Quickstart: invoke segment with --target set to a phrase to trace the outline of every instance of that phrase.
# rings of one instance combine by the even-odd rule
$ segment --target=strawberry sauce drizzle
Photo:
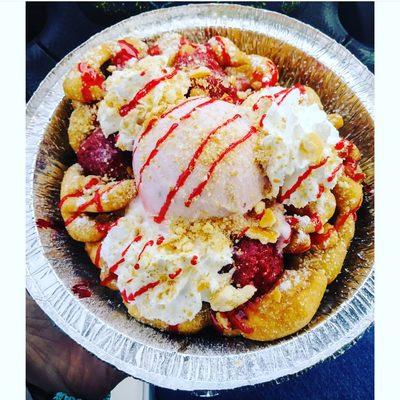
[[[246,227],[236,235],[235,240],[237,241],[243,237],[244,237],[246,233],[250,228],[248,225],[247,227]]]
[[[299,223],[299,219],[293,216],[286,216],[285,219],[288,224],[293,227],[294,226],[298,224]]]
[[[65,222],[65,226],[67,226],[71,223],[83,213],[87,208],[93,204],[96,204],[96,211],[99,212],[103,212],[103,207],[101,201],[101,197],[105,194],[110,191],[121,182],[116,182],[115,184],[111,185],[106,189],[101,192],[100,193],[100,189],[97,189],[94,193],[93,197],[89,200],[78,207],[77,211],[70,216]]]
[[[117,275],[113,273],[110,273],[109,275],[102,280],[100,281],[100,285],[103,286],[107,286],[111,283],[117,279]]]
[[[267,114],[263,114],[261,118],[260,119],[259,123],[259,127],[263,127],[264,119],[266,118]]]
[[[274,63],[270,60],[268,60],[268,64],[271,70],[270,69],[270,74],[271,76],[269,80],[265,80],[265,76],[262,80],[261,79],[263,87],[271,86],[275,86],[278,81],[279,77],[278,69]]]
[[[147,247],[155,245],[154,244],[154,240],[150,240],[146,242],[139,254],[137,258],[137,262],[134,266],[134,270],[135,268],[136,270],[140,268],[139,261],[140,263],[141,258]]]
[[[81,79],[82,83],[81,92],[83,98],[85,102],[91,102],[94,100],[91,91],[91,87],[97,87],[102,88],[104,81],[104,77],[93,68],[86,63],[82,62],[78,64],[78,70],[81,74]]]
[[[269,99],[273,101],[275,101],[279,96],[283,97],[277,101],[277,105],[280,105],[287,97],[291,92],[297,89],[299,90],[301,94],[305,94],[305,89],[303,85],[297,84],[296,83],[293,87],[289,88],[282,89],[282,90],[272,95],[265,95],[260,97],[252,107],[253,111],[255,111],[259,109],[258,103],[263,99]]]
[[[149,290],[155,287],[160,284],[160,281],[156,280],[158,281],[151,282],[148,284],[142,287],[135,292],[131,294],[127,295],[125,290],[122,292],[121,293],[122,296],[126,302],[130,302],[134,301],[137,297],[145,293]]]
[[[163,76],[159,78],[154,79],[148,82],[143,88],[139,90],[131,101],[127,104],[121,107],[119,112],[120,116],[124,117],[125,116],[138,105],[139,101],[148,94],[152,90],[162,82],[172,78],[178,73],[177,68],[170,73]]]
[[[123,251],[121,254],[121,258],[113,265],[109,268],[109,270],[111,273],[115,273],[119,265],[123,263],[125,260],[125,256],[126,254],[129,250],[133,243],[138,242],[142,239],[142,236],[140,234],[133,239]]]
[[[64,203],[68,198],[72,198],[82,196],[84,193],[85,192],[81,189],[74,192],[66,195],[61,198],[59,203],[58,205],[60,209]],[[84,189],[88,190],[100,182],[100,179],[95,177],[94,177],[89,180],[89,181],[84,187]]]
[[[215,40],[218,42],[219,46],[220,46],[222,59],[225,66],[230,66],[231,64],[231,58],[226,48],[225,44],[223,40],[220,36],[214,36]]]
[[[158,154],[159,148],[164,141],[172,134],[179,125],[179,123],[175,123],[171,125],[166,134],[165,134],[160,138],[157,141],[155,146],[149,154],[146,160],[140,169],[139,174],[139,181],[137,186],[137,190],[139,191],[142,180],[143,173],[145,169],[149,166],[153,158]],[[194,111],[201,108],[213,103],[216,99],[211,99],[199,104],[194,107],[187,113],[181,117],[180,116],[179,122],[188,119]]]
[[[151,56],[154,56],[162,54],[161,50],[157,44],[156,44],[148,48],[147,54]]]
[[[168,277],[172,280],[174,279],[181,274],[182,270],[182,268],[177,269],[174,273],[169,274]]]
[[[309,214],[309,219],[310,217],[311,222],[314,226],[315,227],[315,231],[318,232],[322,230],[323,226],[322,221],[320,217],[317,213],[313,213]]]
[[[159,121],[167,116],[177,109],[180,108],[188,103],[198,100],[198,98],[190,98],[185,101],[181,103],[164,113],[158,118],[152,118],[149,122],[145,129],[138,138],[137,143],[140,143],[141,141],[151,130],[154,127],[155,123]],[[136,151],[137,145],[136,147],[134,152]]]
[[[139,57],[139,53],[137,49],[131,44],[129,43],[125,40],[118,40],[118,44],[120,47],[120,51],[117,52],[111,60],[112,64],[120,68],[124,67],[127,62],[131,59],[134,58],[138,59]]]
[[[325,158],[325,159],[318,163],[319,164],[312,165],[302,174],[299,177],[294,185],[283,194],[282,193],[279,197],[279,202],[281,203],[287,199],[300,187],[304,180],[308,178],[314,170],[319,168],[325,164],[329,158]]]
[[[244,142],[248,140],[252,135],[257,133],[257,129],[252,126],[246,135],[240,139],[236,141],[231,143],[225,150],[220,153],[218,157],[214,160],[210,167],[208,171],[205,179],[194,189],[185,202],[185,207],[190,207],[193,201],[193,199],[200,195],[209,181],[215,170],[218,165],[228,153],[232,151],[239,145]]]
[[[194,255],[191,260],[191,265],[195,266],[196,264],[197,266],[198,260],[198,256],[196,255]]]
[[[94,261],[94,265],[98,268],[100,268],[100,256],[102,247],[102,243],[100,243],[96,250],[95,258]]]
[[[233,117],[225,121],[210,132],[201,143],[199,147],[197,148],[185,170],[180,174],[174,187],[168,193],[165,201],[158,214],[154,219],[155,223],[160,223],[164,220],[170,206],[175,196],[179,190],[185,183],[193,171],[198,159],[202,153],[212,136],[216,134],[220,129],[228,125],[237,119],[242,117],[240,114],[235,114]]]
[[[335,223],[335,229],[338,231],[342,228],[345,223],[350,216],[353,217],[354,221],[358,220],[357,219],[357,212],[360,207],[361,206],[359,206],[354,209],[338,217]]]
[[[327,179],[328,182],[332,182],[335,178],[338,173],[343,166],[343,165],[341,162],[331,173]]]
[[[289,88],[286,89],[274,95],[275,99],[277,96],[278,95],[284,95],[278,100],[277,104],[280,105],[290,93],[296,89],[297,89],[301,92],[299,93],[303,95],[305,94],[305,90],[303,85],[297,84],[296,83],[293,87]]]
[[[319,199],[322,195],[324,193],[325,189],[324,185],[320,184],[319,187],[319,189],[317,195],[317,199]]]
[[[335,227],[332,227],[329,229],[324,233],[312,233],[310,234],[311,242],[312,244],[317,245],[321,244],[328,240],[333,232],[336,230]]]

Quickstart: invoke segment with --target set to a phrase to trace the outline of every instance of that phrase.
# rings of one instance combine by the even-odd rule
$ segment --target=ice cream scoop
[[[133,168],[139,196],[147,212],[158,222],[174,217],[199,218],[224,217],[234,214],[242,214],[254,207],[263,197],[264,179],[260,170],[255,161],[254,148],[258,131],[251,124],[244,109],[238,106],[219,100],[203,97],[197,97],[184,100],[161,116],[150,121],[136,140],[133,153]]]

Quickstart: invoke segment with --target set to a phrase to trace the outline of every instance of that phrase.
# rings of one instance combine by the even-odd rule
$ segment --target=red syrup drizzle
[[[339,151],[338,152],[339,157],[344,158],[348,158],[350,155],[354,147],[354,144],[351,142],[345,139],[341,139],[335,146],[335,149]]]
[[[113,273],[109,273],[109,275],[105,278],[102,281],[101,279],[100,285],[103,286],[107,286],[112,282],[117,279],[117,275]]]
[[[358,210],[361,206],[361,204],[355,208],[344,214],[338,217],[335,223],[335,228],[338,232],[341,229],[349,217],[352,216],[355,222],[357,219],[357,212]]]
[[[344,161],[344,167],[346,175],[348,176],[355,181],[358,182],[362,181],[366,176],[365,174],[361,172],[357,172],[358,165],[358,161],[350,158],[349,159]]]
[[[339,171],[343,166],[343,164],[339,164],[331,173],[327,179],[328,182],[332,182],[338,173]]]
[[[305,94],[305,90],[304,86],[299,84],[295,84],[294,86],[290,88],[286,88],[272,95],[267,95],[261,96],[253,106],[252,108],[254,112],[255,111],[259,108],[258,104],[261,99],[269,99],[274,101],[275,100],[280,96],[282,96],[283,97],[276,102],[279,106],[287,97],[291,92],[297,89],[299,90],[301,94]]]
[[[98,268],[100,268],[100,257],[102,245],[102,243],[100,243],[96,250],[95,259],[94,261],[94,265]]]
[[[294,226],[299,223],[299,219],[295,217],[291,216],[288,216],[284,218],[289,225]]]
[[[119,220],[120,219],[117,219],[111,222],[104,222],[96,221],[95,226],[98,232],[100,233],[105,237],[110,230],[115,226],[116,226]]]
[[[78,64],[78,70],[81,74],[82,85],[81,92],[83,98],[85,102],[93,102],[93,97],[91,91],[91,87],[97,87],[102,88],[104,81],[104,77],[94,69],[86,63],[82,62]]]
[[[325,189],[324,185],[320,184],[319,187],[319,189],[317,195],[317,199],[319,199],[322,195],[324,193]]]
[[[149,154],[146,160],[140,169],[139,174],[139,181],[137,185],[137,189],[139,192],[142,179],[143,173],[145,169],[149,166],[152,160],[157,154],[161,145],[175,130],[179,125],[179,123],[175,123],[171,125],[166,134],[165,134],[160,138],[157,141],[155,146]],[[197,105],[190,111],[181,117],[180,116],[179,122],[189,118],[193,112],[200,108],[204,107],[216,101],[215,99],[210,99]]]
[[[268,60],[268,65],[270,66],[271,70],[270,72],[271,76],[269,80],[265,80],[265,77],[261,80],[263,88],[264,87],[277,85],[275,84],[278,82],[279,76],[278,69],[276,65],[270,60]]]
[[[139,263],[142,256],[147,247],[155,245],[154,244],[154,240],[150,240],[146,242],[139,254],[137,258],[137,262],[134,266],[134,269],[138,270],[140,268],[140,264]]]
[[[290,197],[301,185],[305,179],[307,179],[314,170],[319,168],[325,164],[329,158],[325,158],[325,159],[318,163],[319,164],[312,165],[302,174],[299,177],[293,186],[286,191],[285,193],[280,195],[279,198],[279,202],[281,203]]]
[[[179,72],[177,68],[170,73],[163,76],[159,78],[154,79],[148,82],[143,88],[139,90],[131,101],[127,104],[121,107],[119,113],[122,117],[126,116],[129,112],[135,108],[141,99],[162,82],[169,79],[173,77]]]
[[[124,258],[126,254],[129,250],[132,244],[136,242],[139,242],[142,238],[142,236],[140,234],[133,239],[123,251],[121,254],[121,258],[113,265],[109,268],[109,270],[111,273],[115,273],[119,265],[123,263],[125,260],[125,258]]]
[[[241,238],[245,236],[246,232],[250,229],[249,225],[248,227],[246,227],[236,235],[235,240],[236,241],[240,240]]]
[[[185,207],[190,207],[194,199],[195,198],[200,195],[209,181],[215,170],[218,165],[227,154],[235,149],[239,145],[244,142],[248,140],[252,135],[257,133],[257,129],[252,126],[246,135],[240,139],[232,143],[223,151],[219,155],[213,162],[208,170],[206,178],[195,188],[193,190],[185,202]]]
[[[101,192],[98,188],[94,193],[92,199],[91,199],[80,206],[78,207],[77,211],[68,218],[65,222],[65,226],[67,226],[71,223],[83,213],[90,205],[95,204],[96,204],[96,208],[97,212],[103,212],[103,209],[101,201],[101,197],[106,193],[110,191],[121,182],[116,182],[115,184],[111,185],[106,189]]]
[[[267,114],[263,114],[261,118],[260,119],[259,123],[259,127],[263,127],[264,119],[266,118]]]
[[[267,79],[264,75],[262,71],[255,71],[252,75],[253,79],[262,83],[262,87],[274,86],[278,81],[279,76],[277,67],[276,66],[271,60],[267,60],[267,63],[270,69],[269,72],[269,79]]]
[[[161,54],[161,50],[157,44],[156,44],[152,46],[148,49],[147,54],[151,56],[161,55],[159,54]]]
[[[160,284],[160,281],[156,280],[158,281],[150,282],[149,284],[145,285],[139,289],[135,292],[128,295],[127,295],[125,290],[122,291],[121,294],[125,302],[131,302],[135,300],[136,298],[145,293],[149,290],[155,287]]]
[[[297,89],[301,92],[299,93],[303,95],[305,94],[305,90],[304,86],[299,84],[295,84],[293,87],[286,89],[278,93],[278,95],[282,94],[284,96],[278,100],[277,104],[280,105],[290,93],[296,89]],[[274,96],[276,99],[276,94]]]
[[[175,272],[168,275],[171,280],[175,279],[175,278],[181,274],[182,270],[182,268],[180,268],[175,271]]]
[[[84,192],[83,190],[78,190],[78,191],[65,195],[60,201],[58,205],[59,207],[60,209],[64,203],[68,198],[72,198],[81,196],[85,193]],[[84,187],[84,189],[88,190],[100,182],[100,179],[95,177],[89,180],[89,181]]]
[[[350,156],[354,148],[354,144],[350,141],[345,139],[340,140],[335,146],[335,148],[338,152],[339,157],[345,160],[343,162],[345,174],[355,181],[357,182],[361,181],[365,178],[365,174],[361,172],[357,172],[358,165],[358,161],[354,159]]]
[[[218,42],[219,46],[220,46],[222,59],[225,66],[230,66],[231,64],[231,58],[226,48],[225,44],[223,40],[220,36],[214,36],[215,40]]]
[[[195,255],[191,258],[191,265],[195,266],[196,264],[197,266],[198,261],[198,257],[199,256]]]
[[[79,283],[78,283],[73,286],[72,287],[72,292],[80,298],[84,298],[91,297],[92,293],[89,287],[90,282],[88,281],[83,281]]]
[[[185,101],[181,103],[164,113],[158,118],[152,118],[149,122],[144,130],[139,137],[136,143],[140,143],[141,141],[151,130],[154,127],[155,123],[159,121],[167,116],[177,109],[187,104],[188,103],[198,100],[198,98],[190,98]],[[135,153],[137,148],[137,144],[133,152],[133,156]]]
[[[137,49],[131,44],[124,40],[118,40],[118,45],[119,45],[121,49],[114,56],[111,60],[111,63],[116,66],[120,68],[124,67],[126,63],[127,62],[131,59],[134,58],[138,59],[139,57],[139,53]]]
[[[199,147],[197,148],[185,170],[180,174],[174,187],[168,193],[165,201],[158,214],[154,219],[155,223],[160,223],[164,220],[170,206],[175,196],[179,190],[185,183],[193,171],[198,159],[202,153],[210,139],[214,135],[222,128],[228,125],[237,119],[242,117],[240,114],[235,114],[233,117],[225,121],[217,127],[212,130],[205,138],[201,143]]]
[[[321,244],[328,240],[333,232],[336,230],[335,227],[332,227],[329,229],[324,233],[312,233],[310,234],[311,242],[312,244],[317,245]]]
[[[311,220],[311,222],[314,226],[315,227],[315,231],[318,232],[322,230],[323,226],[320,216],[316,213],[311,213],[309,216]]]

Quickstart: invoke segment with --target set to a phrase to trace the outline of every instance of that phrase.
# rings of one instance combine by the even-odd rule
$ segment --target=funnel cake
[[[357,212],[361,205],[363,173],[359,167],[360,153],[352,142],[340,138],[338,130],[345,123],[339,114],[326,114],[318,95],[312,88],[299,84],[289,87],[279,86],[279,72],[273,61],[264,56],[244,53],[229,38],[214,36],[205,43],[194,43],[176,33],[169,33],[150,43],[128,37],[95,47],[67,75],[63,88],[73,107],[68,132],[69,141],[78,161],[65,171],[61,189],[60,209],[67,230],[73,239],[83,243],[92,263],[99,269],[101,284],[119,292],[129,314],[139,321],[159,329],[184,334],[193,334],[208,326],[227,336],[240,336],[259,341],[270,341],[292,334],[308,324],[316,312],[327,287],[340,272],[354,233]]]

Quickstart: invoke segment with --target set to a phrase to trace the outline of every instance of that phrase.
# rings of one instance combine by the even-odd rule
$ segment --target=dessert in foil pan
[[[371,205],[371,143],[361,138],[365,131],[373,128],[369,114],[344,83],[314,58],[299,51],[295,54],[280,41],[233,29],[175,31],[172,25],[171,30],[149,39],[129,34],[107,38],[87,47],[69,67],[62,81],[65,97],[61,106],[56,140],[62,164],[55,165],[39,154],[39,170],[46,171],[35,178],[44,189],[43,179],[58,181],[59,194],[53,193],[50,214],[62,216],[62,233],[40,228],[51,242],[58,235],[63,235],[57,246],[67,246],[74,254],[84,248],[90,259],[84,267],[98,272],[99,280],[75,279],[70,285],[80,302],[91,301],[90,294],[108,296],[107,291],[115,291],[111,302],[126,307],[127,313],[118,308],[118,320],[125,319],[123,331],[128,332],[134,321],[127,319],[128,314],[141,323],[169,333],[168,340],[205,346],[221,343],[237,347],[234,354],[256,348],[247,339],[262,342],[275,341],[304,329],[311,330],[340,304],[340,295],[352,297],[356,289],[349,280],[361,271],[341,273],[347,255],[354,259],[351,251],[365,192],[368,209]],[[365,249],[356,253],[369,273],[372,238],[369,231],[360,232],[355,245]],[[65,265],[61,275],[73,275],[74,269]],[[371,216],[361,216],[362,224],[369,223]],[[216,342],[215,336],[235,337]],[[326,292],[332,283],[333,291]]]

